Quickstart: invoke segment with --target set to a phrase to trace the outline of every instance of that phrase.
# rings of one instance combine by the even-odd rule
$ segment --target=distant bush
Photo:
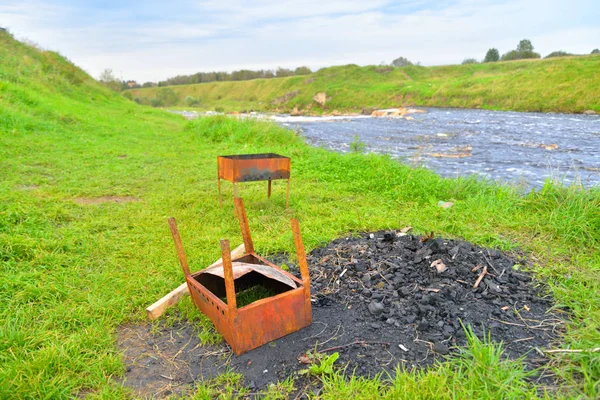
[[[591,54],[600,54],[600,49],[595,49],[593,50],[592,50]]]
[[[398,58],[392,61],[391,64],[391,65],[395,67],[399,67],[410,66],[414,64],[407,59],[408,58],[402,57],[398,57]]]
[[[144,105],[151,105],[151,99],[147,97],[142,96],[140,97],[135,97],[134,100],[136,103]]]
[[[501,57],[501,61],[506,61],[524,59],[537,59],[541,58],[539,53],[534,52],[534,48],[530,40],[526,39],[522,39],[519,43],[516,50],[513,50],[506,53]]]
[[[487,52],[486,54],[483,62],[486,63],[491,62],[495,62],[499,61],[500,57],[499,52],[496,48],[490,48]]]
[[[479,62],[474,58],[468,58],[464,60],[463,60],[462,64],[464,65],[467,64],[478,64]]]
[[[513,50],[506,53],[501,57],[501,61],[509,61],[513,60],[530,59],[538,59],[542,57],[539,53],[531,52],[520,52],[516,50]]]
[[[200,104],[200,99],[192,96],[187,96],[184,101],[186,105],[191,107],[196,106]]]
[[[127,91],[123,93],[123,96],[128,99],[133,101],[134,99],[132,93],[128,91]]]
[[[158,90],[156,98],[158,99],[162,106],[170,106],[175,105],[178,101],[178,97],[177,95],[172,89],[168,88],[165,88]]]
[[[153,107],[160,107],[164,105],[161,100],[155,97],[150,100],[150,105]]]
[[[567,56],[571,56],[575,55],[564,51],[555,51],[553,52],[552,52],[545,57],[544,58],[563,57]]]
[[[276,71],[276,77],[284,77],[293,76],[295,72],[290,69],[278,67]]]
[[[305,66],[301,66],[301,67],[296,68],[294,72],[295,75],[307,75],[312,73],[311,69]]]
[[[99,82],[114,91],[120,92],[123,88],[122,82],[119,81],[114,75],[112,69],[106,69],[99,75]]]
[[[224,108],[220,106],[216,106],[218,107],[215,107],[214,111],[217,112],[222,113],[224,112]]]

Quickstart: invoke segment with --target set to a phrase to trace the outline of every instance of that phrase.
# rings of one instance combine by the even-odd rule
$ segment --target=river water
[[[411,114],[412,120],[397,118],[345,117],[322,118],[277,116],[272,118],[281,124],[292,129],[299,130],[309,143],[332,150],[344,152],[351,151],[350,144],[357,138],[366,145],[366,151],[388,154],[406,163],[424,166],[448,177],[472,175],[507,183],[523,184],[527,187],[540,188],[548,178],[569,185],[575,184],[589,187],[600,186],[600,116],[572,114],[550,114],[458,109],[446,109],[426,108],[426,112]]]
[[[580,185],[587,188],[600,186],[600,115],[537,113],[458,109],[422,108],[427,112],[410,114],[410,118],[373,118],[369,116],[338,117],[294,117],[282,115],[252,114],[244,117],[269,118],[286,127],[300,132],[310,144],[341,152],[351,151],[351,143],[357,139],[365,144],[365,151],[390,155],[402,162],[429,168],[444,176],[451,177],[471,175],[511,184],[521,184],[526,188],[540,188],[548,178],[567,185]],[[188,118],[196,118],[199,113],[184,111],[174,111]]]

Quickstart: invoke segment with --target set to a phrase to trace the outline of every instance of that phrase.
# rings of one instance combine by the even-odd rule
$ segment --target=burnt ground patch
[[[489,335],[492,341],[504,343],[505,357],[514,358],[523,357],[531,369],[548,362],[539,350],[545,348],[558,337],[563,322],[557,312],[551,310],[553,302],[544,285],[533,280],[527,269],[525,260],[490,249],[481,248],[464,241],[422,237],[391,231],[372,233],[338,239],[308,254],[313,300],[313,322],[311,326],[237,357],[233,355],[226,344],[201,345],[195,327],[184,322],[152,329],[152,324],[122,327],[119,332],[119,345],[123,352],[126,366],[125,383],[141,395],[163,396],[188,390],[196,383],[209,380],[229,369],[244,375],[244,385],[256,392],[305,368],[297,359],[312,350],[327,354],[337,351],[340,355],[337,365],[362,376],[373,376],[384,371],[392,375],[396,367],[426,367],[467,344],[463,326],[469,326],[479,338]]]

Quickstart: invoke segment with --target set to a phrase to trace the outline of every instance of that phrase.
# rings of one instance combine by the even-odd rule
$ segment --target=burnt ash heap
[[[493,341],[504,343],[507,353],[512,357],[528,355],[531,360],[538,354],[530,352],[536,347],[545,347],[556,335],[555,329],[562,321],[548,312],[553,302],[540,284],[535,284],[528,273],[524,273],[514,259],[496,250],[484,249],[459,240],[432,239],[393,232],[379,232],[361,236],[337,239],[325,247],[314,250],[308,257],[312,278],[313,295],[317,300],[316,307],[332,301],[343,304],[358,311],[362,320],[369,322],[370,329],[394,331],[396,336],[409,350],[401,352],[402,359],[427,361],[431,359],[421,351],[411,351],[409,344],[423,342],[434,352],[446,354],[456,345],[466,345],[466,340],[463,326],[470,325],[479,338],[488,333]],[[439,259],[446,266],[442,273],[432,264]],[[485,267],[487,272],[476,289],[474,286]]]
[[[141,395],[161,396],[189,391],[194,382],[203,382],[231,369],[244,375],[244,385],[254,392],[308,367],[298,362],[308,353],[316,351],[326,355],[339,351],[338,367],[346,367],[346,373],[372,377],[382,372],[394,374],[395,368],[425,367],[456,351],[467,342],[462,325],[469,326],[480,339],[489,334],[493,341],[504,343],[504,355],[513,358],[524,356],[530,368],[547,362],[535,349],[544,349],[557,337],[562,321],[549,310],[553,303],[542,284],[536,283],[514,258],[494,250],[481,248],[460,240],[430,239],[393,232],[379,232],[338,239],[313,251],[307,256],[311,276],[313,315],[313,325],[235,357],[226,344],[201,345],[194,324],[182,322],[171,326],[167,324],[154,331],[151,324],[121,328],[119,340],[127,367],[125,384]],[[278,264],[289,261],[286,256],[268,257]],[[440,259],[446,268],[442,273],[432,263]],[[485,266],[489,273],[473,288]],[[298,383],[306,385],[306,374]]]

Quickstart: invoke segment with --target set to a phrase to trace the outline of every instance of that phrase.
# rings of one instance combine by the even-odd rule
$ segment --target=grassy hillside
[[[114,379],[126,371],[116,342],[118,326],[146,321],[144,308],[180,284],[183,280],[165,218],[177,217],[192,271],[219,257],[218,238],[229,237],[234,244],[242,241],[230,201],[220,210],[217,199],[215,156],[225,153],[276,152],[293,157],[293,176],[290,209],[285,209],[284,184],[274,182],[272,199],[267,200],[264,183],[248,183],[241,188],[258,252],[265,254],[294,250],[288,219],[299,217],[307,251],[348,232],[413,226],[416,232],[434,231],[446,237],[461,237],[481,245],[520,250],[531,258],[536,275],[547,281],[559,305],[568,309],[574,318],[558,348],[588,349],[598,347],[600,338],[600,192],[550,186],[523,197],[516,190],[470,179],[444,179],[427,170],[410,168],[383,156],[356,154],[343,155],[308,146],[293,133],[272,124],[218,117],[188,122],[179,116],[135,104],[104,88],[59,55],[29,47],[0,32],[0,305],[0,398],[128,398],[133,395]],[[600,353],[555,354],[549,369],[557,375],[558,385],[545,387],[526,378],[521,362],[498,360],[494,345],[473,344],[460,355],[425,372],[402,372],[393,380],[342,380],[339,374],[324,377],[323,398],[531,398],[542,395],[599,398]],[[162,319],[170,324],[187,315],[201,337],[213,335],[209,325],[186,300]],[[213,398],[241,388],[232,375],[228,385],[199,385],[195,398]],[[454,201],[455,206],[445,211],[437,206],[438,200]],[[273,399],[287,396],[280,386],[270,390]],[[225,186],[225,194],[232,196],[232,188]]]
[[[600,55],[477,64],[429,67],[414,66],[399,68],[370,66],[360,67],[354,65],[326,68],[307,76],[237,82],[218,82],[170,87],[178,96],[178,105],[183,106],[188,95],[200,100],[200,109],[212,109],[222,106],[226,111],[255,110],[274,110],[289,111],[296,106],[301,110],[317,113],[334,111],[358,111],[365,107],[385,108],[410,105],[446,107],[479,108],[504,110],[554,112],[582,112],[588,110],[600,111]],[[162,88],[134,89],[131,95],[148,104]],[[323,111],[312,99],[317,92],[325,92],[330,99]],[[274,100],[296,91],[298,95],[278,105]]]

